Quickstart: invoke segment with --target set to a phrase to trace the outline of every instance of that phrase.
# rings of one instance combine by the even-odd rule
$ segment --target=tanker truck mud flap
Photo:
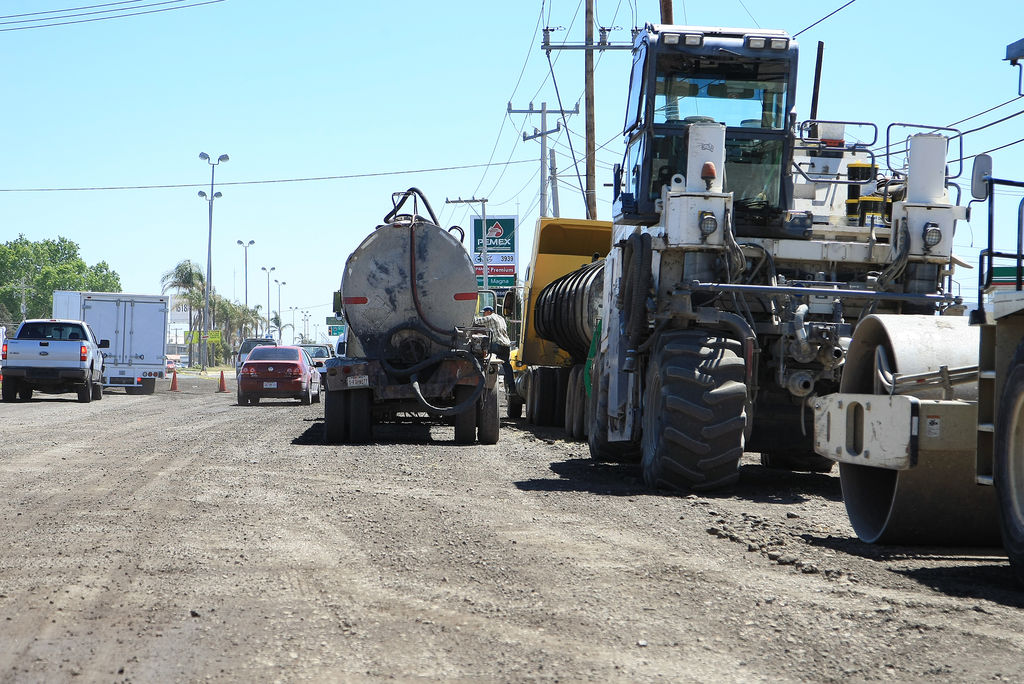
[[[708,490],[732,484],[738,477],[738,465],[743,452],[748,402],[747,371],[742,344],[738,341],[712,332],[695,329],[664,333],[654,342],[647,370],[643,405],[642,470],[645,483],[652,488]]]

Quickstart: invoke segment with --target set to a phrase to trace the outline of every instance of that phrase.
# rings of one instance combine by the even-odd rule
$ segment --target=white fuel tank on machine
[[[944,135],[929,133],[914,134],[909,139],[909,161],[907,195],[906,202],[914,204],[946,204],[945,178],[946,174],[946,160],[948,141]]]
[[[710,120],[691,123],[688,128],[687,160],[685,178],[685,188],[687,192],[702,193],[710,190],[702,176],[705,162],[710,162],[714,164],[716,175],[711,184],[710,192],[722,193],[723,189],[723,177],[725,157],[725,126]]]

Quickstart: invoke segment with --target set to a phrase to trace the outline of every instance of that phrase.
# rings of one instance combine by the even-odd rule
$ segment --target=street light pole
[[[244,252],[244,273],[245,293],[244,295],[245,311],[246,318],[248,314],[248,261],[247,256],[248,248],[254,244],[254,240],[249,240],[247,244],[241,240],[237,240],[238,245],[243,246]],[[244,335],[244,323],[243,325],[243,337]]]
[[[282,326],[281,297],[281,287],[287,284],[285,281],[278,281],[276,278],[274,281],[278,286],[278,316],[279,320],[278,331],[278,342],[281,343],[282,341]]]
[[[227,154],[220,155],[215,163],[206,152],[200,152],[199,158],[207,162],[211,168],[211,175],[210,194],[208,195],[202,190],[198,192],[198,196],[208,201],[208,248],[203,319],[203,337],[200,348],[202,370],[205,371],[209,358],[209,332],[210,316],[209,311],[212,274],[212,244],[213,206],[214,200],[222,196],[221,192],[214,192],[215,167],[220,163],[230,161]]]
[[[295,312],[300,307],[290,306],[289,308],[291,312],[292,316],[292,320],[293,338],[292,343],[295,344],[296,331],[295,326]]]
[[[270,316],[270,286],[271,274],[277,267],[272,267],[268,268],[264,266],[260,268],[267,273],[267,310],[266,314],[267,322],[267,327],[264,335],[270,337],[270,329],[271,325]]]

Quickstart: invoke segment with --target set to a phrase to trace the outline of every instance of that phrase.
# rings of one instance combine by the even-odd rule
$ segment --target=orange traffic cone
[[[225,372],[221,371],[220,376],[219,387],[217,391],[219,393],[226,393],[227,391],[224,373]]]
[[[176,370],[173,372],[172,379],[169,392],[170,391],[176,392],[179,391]]]

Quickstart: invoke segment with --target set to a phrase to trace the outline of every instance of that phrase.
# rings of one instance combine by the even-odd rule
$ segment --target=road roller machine
[[[818,454],[839,462],[844,502],[853,528],[860,538],[868,543],[973,546],[1004,545],[1017,578],[1024,583],[1024,344],[1023,253],[998,251],[994,247],[994,187],[1024,188],[1024,183],[993,178],[990,157],[978,155],[972,179],[972,193],[977,200],[988,200],[989,246],[981,252],[978,307],[969,318],[914,316],[868,316],[857,326],[852,339],[839,392],[815,399],[815,447]],[[1024,200],[1018,209],[1017,244],[1022,245]],[[1002,261],[1013,266],[993,266]]]
[[[600,331],[595,335],[587,431],[591,454],[599,460],[639,460],[645,484],[658,489],[711,490],[737,481],[742,453],[757,452],[768,467],[817,472],[831,472],[835,463],[814,450],[814,408],[820,397],[838,392],[848,364],[854,327],[875,316],[882,333],[895,328],[889,318],[961,319],[966,308],[953,293],[953,233],[967,210],[952,198],[946,172],[947,152],[962,158],[957,130],[897,123],[882,129],[873,124],[812,118],[799,123],[795,114],[798,46],[784,31],[649,25],[636,36],[624,131],[626,154],[614,173],[612,247],[604,264]]]
[[[374,424],[415,419],[454,422],[456,443],[495,444],[500,436],[496,384],[501,362],[491,353],[488,329],[474,325],[478,296],[476,277],[471,258],[457,237],[442,228],[427,200],[417,188],[394,194],[392,209],[346,260],[340,291],[334,293],[334,310],[349,322],[347,355],[330,359],[325,365],[324,438],[329,443],[370,441]],[[421,205],[428,217],[419,214]],[[410,203],[411,211],[401,212]]]
[[[600,317],[598,309],[603,286],[604,258],[611,246],[611,222],[564,218],[541,218],[536,226],[531,264],[524,291],[524,314],[518,344],[516,371],[517,397],[510,397],[508,407],[510,417],[519,417],[525,404],[527,422],[541,426],[564,426],[571,437],[582,440],[587,396],[583,371],[593,336],[594,328]]]

